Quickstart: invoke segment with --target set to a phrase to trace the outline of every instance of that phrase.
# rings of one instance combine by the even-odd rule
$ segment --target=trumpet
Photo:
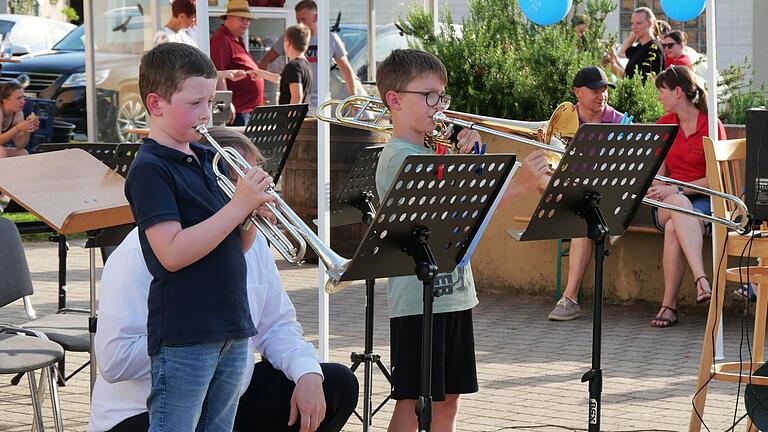
[[[554,150],[563,150],[573,138],[579,126],[579,121],[575,106],[569,102],[563,102],[556,108],[548,121],[540,122],[530,122],[490,118],[453,111],[443,111],[446,117],[468,121],[501,132],[529,138],[543,144],[542,148],[548,151],[547,160],[553,170],[559,163],[563,153]],[[318,107],[316,115],[322,121],[391,134],[392,126],[388,109],[379,98],[361,95],[354,95],[342,100],[328,100]],[[436,127],[425,139],[425,143],[433,148],[438,144],[446,147],[455,153],[459,151],[457,145],[447,139],[455,123],[436,120]],[[332,116],[324,115],[327,109],[331,110]]]
[[[341,277],[349,265],[350,260],[340,256],[327,246],[320,239],[282,199],[274,190],[272,185],[266,191],[274,197],[273,203],[264,203],[268,210],[272,212],[291,238],[285,234],[273,223],[254,212],[242,223],[243,229],[249,229],[251,224],[255,225],[267,239],[290,264],[299,266],[303,261],[307,246],[313,249],[324,266],[329,277],[324,290],[330,293],[337,292],[348,286],[349,282],[340,282]],[[221,158],[240,177],[245,177],[245,172],[252,167],[240,153],[230,147],[223,148],[209,133],[206,126],[201,124],[196,127],[197,132],[204,136],[216,152],[212,162],[215,176],[218,185],[230,199],[234,196],[235,186],[226,174],[220,173],[219,164]]]
[[[444,130],[451,125],[485,133],[558,154],[557,163],[565,152],[565,146],[550,146],[547,140],[553,137],[568,144],[578,129],[578,115],[574,119],[566,104],[561,104],[554,112],[551,119],[538,127],[530,128],[506,125],[496,120],[490,120],[480,117],[480,121],[475,121],[479,116],[451,111],[438,111],[432,116],[438,130]],[[348,126],[383,132],[388,132],[392,128],[386,108],[378,98],[363,96],[352,96],[342,101],[330,100],[318,106],[317,116],[320,120]],[[654,179],[670,184],[683,187],[706,195],[718,197],[733,202],[737,208],[736,213],[742,215],[734,220],[703,214],[684,208],[671,205],[645,197],[642,202],[647,205],[681,213],[697,218],[720,224],[743,234],[751,229],[752,219],[745,203],[739,197],[658,175]],[[334,117],[324,115],[325,110],[335,104]],[[548,157],[551,167],[553,159]]]

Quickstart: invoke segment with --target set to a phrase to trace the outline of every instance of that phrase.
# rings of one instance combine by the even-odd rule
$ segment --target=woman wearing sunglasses
[[[661,45],[662,45],[664,52],[664,63],[667,68],[673,65],[678,66],[686,66],[690,68],[693,68],[692,62],[689,56],[685,53],[687,40],[687,36],[685,32],[677,30],[668,33],[663,37]]]

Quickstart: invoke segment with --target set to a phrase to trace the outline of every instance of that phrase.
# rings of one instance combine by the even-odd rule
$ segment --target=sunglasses
[[[662,43],[661,45],[662,47],[667,49],[671,49],[676,45],[678,45],[678,43],[674,42],[672,43]]]

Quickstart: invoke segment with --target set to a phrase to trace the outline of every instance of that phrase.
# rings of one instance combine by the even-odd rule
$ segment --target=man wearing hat
[[[211,59],[218,71],[231,70],[258,71],[258,67],[250,55],[244,42],[242,36],[248,29],[251,20],[256,18],[250,11],[246,0],[228,0],[226,14],[221,17],[224,21],[222,25],[212,36],[210,42]],[[263,105],[264,81],[252,73],[249,79],[242,79],[238,81],[226,79],[226,88],[232,91],[232,101],[235,111],[235,119],[232,125],[239,126],[245,125],[250,114],[254,107]]]
[[[623,115],[608,105],[608,87],[615,89],[615,85],[608,80],[603,70],[594,66],[589,66],[578,71],[574,78],[572,90],[578,101],[576,105],[580,125],[586,123],[621,123]],[[558,321],[568,321],[580,317],[580,307],[577,300],[579,287],[593,251],[592,241],[587,238],[572,238],[569,255],[569,266],[566,289],[554,308],[548,317],[549,320]],[[545,176],[547,181],[539,184],[547,185],[550,176]]]

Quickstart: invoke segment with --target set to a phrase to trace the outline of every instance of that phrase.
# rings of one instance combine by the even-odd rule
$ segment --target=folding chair
[[[54,380],[56,363],[62,359],[64,354],[62,347],[48,339],[42,332],[9,326],[0,326],[0,374],[26,374],[29,382],[31,397],[34,411],[33,422],[36,430],[44,431],[41,402],[45,392],[46,379],[51,389],[51,399],[56,430],[61,432],[62,428],[57,389]],[[0,217],[0,276],[0,308],[13,302],[31,295],[33,291],[26,260],[18,232],[13,223],[6,219]],[[41,380],[38,388],[34,372],[41,369]]]
[[[76,352],[89,352],[88,311],[68,308],[60,309],[54,314],[38,318],[31,301],[31,296],[33,292],[31,278],[23,247],[19,233],[12,221],[0,217],[0,264],[2,268],[0,280],[0,292],[4,296],[16,299],[23,299],[25,311],[30,320],[20,326],[28,329],[35,330],[46,335],[48,339],[60,345],[65,351]],[[63,380],[68,379],[84,367],[83,365]],[[17,375],[12,382],[16,384],[21,377]]]

